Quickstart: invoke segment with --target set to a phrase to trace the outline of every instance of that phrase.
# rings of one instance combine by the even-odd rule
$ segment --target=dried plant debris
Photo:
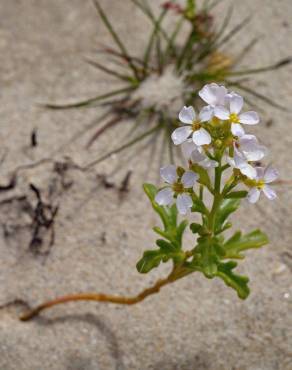
[[[144,51],[141,56],[133,55],[126,47],[124,42],[115,30],[114,21],[105,13],[98,0],[93,1],[97,13],[112,37],[114,45],[103,46],[98,51],[108,59],[104,62],[93,60],[88,61],[91,66],[114,78],[122,84],[119,88],[91,98],[68,104],[46,104],[46,108],[61,109],[82,108],[100,106],[105,107],[105,113],[95,122],[98,128],[87,143],[87,147],[91,146],[101,135],[128,120],[132,121],[130,132],[120,142],[119,146],[101,154],[98,158],[88,163],[87,168],[94,166],[110,157],[144,141],[149,140],[148,149],[155,154],[158,141],[153,139],[160,133],[169,139],[169,133],[178,126],[177,115],[178,109],[184,104],[189,105],[197,102],[196,97],[198,92],[204,84],[212,82],[223,83],[228,87],[235,88],[247,94],[246,102],[254,106],[256,100],[261,100],[275,107],[280,106],[265,95],[253,90],[248,84],[248,76],[281,68],[292,62],[290,57],[267,66],[242,70],[238,66],[259,40],[253,39],[245,46],[237,56],[226,54],[222,49],[247,26],[250,18],[244,19],[232,28],[230,24],[234,7],[230,7],[219,27],[212,14],[212,10],[220,1],[204,1],[200,10],[194,0],[185,1],[185,7],[173,1],[167,1],[161,6],[159,14],[155,13],[146,0],[128,0],[143,13],[146,19],[151,22],[152,28],[144,46]],[[163,148],[172,163],[175,159],[174,150],[167,139],[163,143]],[[165,27],[165,20],[171,16],[172,30]],[[84,132],[92,129],[92,125],[84,127]],[[182,30],[187,27],[188,31],[184,37]],[[69,143],[81,136],[79,132]]]
[[[42,198],[40,190],[34,185],[30,183],[30,188],[36,196],[37,203],[33,210],[33,216],[31,226],[32,231],[32,235],[31,240],[29,244],[29,249],[33,254],[48,255],[51,247],[53,246],[55,240],[54,221],[58,211],[58,206],[54,206],[49,203],[45,203]],[[44,241],[46,233],[49,233],[49,239],[47,247],[43,250]]]
[[[109,180],[108,176],[104,174],[99,174],[98,173],[97,178],[105,189],[114,189],[118,191],[120,201],[121,200],[123,200],[126,193],[127,194],[130,190],[130,182],[132,175],[133,171],[129,169],[125,175],[120,183],[120,185],[114,183],[113,181]]]
[[[0,201],[0,222],[2,226],[3,236],[10,247],[13,246],[20,249],[25,252],[29,251],[35,256],[47,257],[55,241],[55,224],[63,193],[73,186],[73,179],[70,177],[69,170],[76,167],[73,162],[68,159],[65,161],[57,161],[51,160],[50,166],[51,170],[48,171],[46,165],[43,169],[47,175],[47,179],[42,187],[33,182],[24,185],[21,176],[21,172],[42,165],[48,164],[49,161],[37,163],[17,168],[13,173],[7,185],[0,186],[0,191],[5,195],[7,191],[10,196],[3,197]]]

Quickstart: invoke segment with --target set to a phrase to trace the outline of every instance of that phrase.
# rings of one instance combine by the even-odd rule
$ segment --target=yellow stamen
[[[231,113],[229,118],[230,120],[230,122],[235,123],[239,123],[239,118],[237,114],[235,113]]]
[[[199,121],[194,121],[192,124],[192,130],[195,131],[199,130],[201,127],[201,125]]]
[[[173,184],[172,187],[173,191],[176,193],[183,193],[184,191],[184,187],[182,183],[179,183],[177,182]]]
[[[218,117],[213,117],[211,120],[211,125],[215,126],[219,124],[220,123],[220,119],[216,118]]]
[[[259,180],[256,185],[258,189],[262,189],[264,187],[265,183],[263,180]]]

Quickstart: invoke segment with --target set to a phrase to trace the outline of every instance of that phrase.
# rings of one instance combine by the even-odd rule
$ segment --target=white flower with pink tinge
[[[171,205],[176,202],[177,208],[180,214],[185,215],[187,214],[188,210],[192,207],[193,203],[192,199],[188,191],[193,188],[198,178],[198,175],[192,171],[185,171],[181,178],[177,175],[177,171],[176,166],[172,165],[168,165],[160,169],[160,174],[162,178],[168,185],[157,193],[155,197],[155,201],[160,205],[165,206]]]
[[[278,176],[278,171],[270,166],[269,166],[265,169],[261,167],[257,167],[256,170],[257,173],[256,178],[254,182],[254,186],[252,186],[248,193],[247,198],[250,203],[255,203],[259,200],[260,194],[262,191],[264,193],[266,197],[270,200],[274,200],[277,196],[275,192],[268,183],[269,184],[277,179],[279,175]]]
[[[229,120],[231,123],[231,128],[232,134],[236,136],[240,136],[244,135],[244,131],[241,124],[250,125],[254,125],[259,123],[259,117],[257,113],[253,111],[246,112],[244,113],[240,113],[243,107],[244,102],[242,97],[235,93],[230,93],[225,99],[228,103],[229,109],[224,106],[215,106],[215,116],[221,120]]]
[[[183,126],[178,128],[172,133],[171,137],[175,145],[180,145],[185,141],[191,136],[194,143],[199,146],[209,144],[211,143],[211,137],[208,131],[202,127],[201,123],[205,121],[204,116],[200,113],[198,119],[194,109],[191,105],[190,107],[184,106],[182,110],[180,111],[179,116],[179,120],[187,126]]]
[[[208,169],[209,168],[213,168],[218,166],[218,162],[209,158],[204,152],[203,148],[200,146],[196,146],[191,139],[189,139],[183,143],[181,149],[182,147],[182,152],[185,158],[193,163],[197,163],[198,164],[204,168]]]
[[[220,86],[215,83],[205,85],[199,92],[199,96],[209,105],[202,109],[201,114],[204,118],[205,122],[211,120],[214,116],[215,112],[215,108],[218,106],[224,106],[226,102],[226,98],[228,94],[227,90],[224,86]]]
[[[240,137],[235,139],[234,140],[233,145],[234,149],[234,153],[233,157],[227,157],[227,161],[229,165],[240,170],[241,173],[251,179],[255,179],[257,175],[256,169],[248,162],[253,161],[259,161],[265,156],[267,152],[267,148],[259,144],[256,137],[253,135],[244,135]]]

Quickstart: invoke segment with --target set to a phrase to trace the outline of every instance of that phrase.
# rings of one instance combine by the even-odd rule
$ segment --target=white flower
[[[204,107],[201,112],[201,116],[203,117],[203,121],[208,121],[213,118],[215,111],[215,107],[220,106],[224,106],[226,102],[226,97],[228,92],[226,88],[224,86],[220,86],[215,83],[205,85],[199,92],[199,96],[209,105],[205,107]]]
[[[160,205],[164,206],[173,204],[175,201],[178,210],[180,214],[185,215],[192,206],[193,202],[191,197],[187,190],[193,188],[197,179],[198,179],[198,175],[192,171],[186,171],[181,178],[178,177],[176,167],[173,165],[169,165],[160,169],[161,178],[169,185],[162,189],[157,193],[155,197],[155,201]]]
[[[244,135],[244,130],[240,124],[253,125],[259,123],[259,117],[257,113],[252,111],[240,114],[243,106],[243,98],[239,95],[235,93],[231,93],[233,94],[228,94],[227,100],[229,105],[229,109],[223,106],[215,106],[215,116],[222,120],[228,120],[232,123],[231,128],[233,135],[240,136]]]
[[[267,153],[267,148],[259,144],[256,137],[253,135],[244,135],[234,140],[233,147],[234,145],[234,154],[233,158],[227,156],[227,162],[233,167],[239,169],[242,174],[252,179],[255,179],[257,175],[256,169],[250,164],[247,162],[254,161],[258,161],[262,159]]]
[[[194,109],[192,106],[186,107],[185,105],[179,114],[179,118],[181,122],[188,126],[183,126],[178,128],[173,132],[171,136],[173,141],[175,145],[181,144],[188,139],[191,134],[193,142],[197,145],[205,145],[211,143],[211,137],[208,131],[201,126],[201,122],[203,122],[202,118],[200,113],[198,118],[198,120]]]
[[[191,160],[191,162],[196,163],[205,168],[213,168],[218,166],[218,164],[215,160],[211,160],[204,152],[201,146],[196,146],[191,139],[186,140],[182,145],[182,151],[184,156],[187,160]]]
[[[257,175],[256,169],[250,164],[248,162],[242,153],[236,148],[234,148],[234,153],[233,158],[228,156],[226,157],[227,161],[230,166],[240,170],[241,173],[251,179],[255,179]]]
[[[250,135],[246,134],[234,140],[234,146],[238,151],[242,153],[245,158],[249,161],[260,161],[267,153],[268,152],[266,147],[262,145],[259,144],[257,139],[254,135]]]
[[[259,167],[256,168],[257,174],[254,186],[252,186],[248,193],[248,194],[247,198],[250,203],[256,203],[258,200],[260,196],[261,191],[263,192],[268,199],[272,200],[276,198],[277,196],[275,192],[268,184],[272,182],[278,178],[278,171],[272,167],[268,166],[266,169]]]

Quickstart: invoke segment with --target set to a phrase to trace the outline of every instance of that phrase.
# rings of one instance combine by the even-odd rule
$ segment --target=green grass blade
[[[108,121],[101,127],[96,131],[87,143],[86,146],[86,148],[88,148],[104,133],[110,128],[111,128],[120,123],[123,121],[122,115],[118,115],[113,117]]]
[[[236,57],[234,60],[233,65],[236,65],[242,61],[249,53],[258,42],[259,40],[259,38],[254,38],[246,45]]]
[[[216,44],[215,45],[215,46],[217,49],[228,42],[239,33],[242,29],[248,25],[251,19],[251,17],[249,16],[243,19],[243,20],[233,28]]]
[[[90,106],[90,104],[95,103],[113,96],[124,94],[133,90],[135,88],[131,87],[121,89],[117,90],[101,95],[96,96],[85,100],[74,103],[66,104],[53,104],[49,103],[41,105],[43,106],[43,107],[56,110],[80,108]]]
[[[238,89],[243,91],[251,95],[278,109],[285,110],[283,111],[288,111],[287,108],[275,102],[271,99],[266,96],[251,89],[239,83],[233,82],[228,82],[228,85],[237,87]]]
[[[281,61],[269,66],[252,69],[249,69],[241,71],[236,71],[228,73],[228,76],[241,76],[254,74],[272,71],[279,69],[291,63],[292,61],[292,59],[289,58],[282,60]]]
[[[216,32],[214,36],[203,48],[196,59],[196,61],[201,61],[206,57],[212,53],[215,48],[215,43],[219,40],[226,30],[229,24],[233,11],[233,6],[231,5],[228,9],[221,26],[218,32]]]
[[[100,163],[108,158],[113,154],[117,154],[130,147],[141,141],[145,138],[159,130],[161,126],[160,122],[158,125],[157,125],[153,128],[145,132],[139,136],[130,141],[123,145],[109,152],[97,159],[91,162],[85,166],[86,169],[90,168]]]
[[[151,54],[151,53],[155,39],[157,36],[160,26],[163,21],[163,20],[167,13],[167,9],[163,9],[160,14],[157,20],[154,21],[154,25],[152,33],[151,33],[149,41],[147,46],[145,52],[143,60],[144,62],[143,66],[145,70],[147,70],[149,61]]]
[[[93,0],[93,2],[98,13],[106,27],[110,33],[113,39],[119,48],[124,57],[127,61],[131,70],[133,71],[134,75],[139,80],[139,76],[137,70],[135,66],[132,62],[131,58],[130,58],[126,48],[117,34],[111,24],[107,16],[101,7],[98,0]]]
[[[153,24],[154,26],[156,21],[157,21],[149,6],[142,5],[138,0],[129,0],[134,4],[139,8],[140,8],[142,12],[146,15]],[[159,25],[158,30],[158,31],[163,37],[166,42],[169,43],[170,39],[167,32],[161,27]],[[174,52],[176,51],[174,50],[173,50]]]
[[[86,60],[87,63],[96,68],[106,73],[119,79],[123,81],[127,81],[127,82],[131,81],[132,77],[130,76],[124,75],[117,72],[107,67],[106,67],[99,63],[95,61],[90,60]]]
[[[164,59],[163,65],[165,63],[171,54],[173,50],[176,50],[175,43],[175,41],[181,29],[185,19],[183,18],[185,17],[181,17],[176,26],[170,37],[163,57]],[[176,51],[174,55],[178,54],[176,53]]]

